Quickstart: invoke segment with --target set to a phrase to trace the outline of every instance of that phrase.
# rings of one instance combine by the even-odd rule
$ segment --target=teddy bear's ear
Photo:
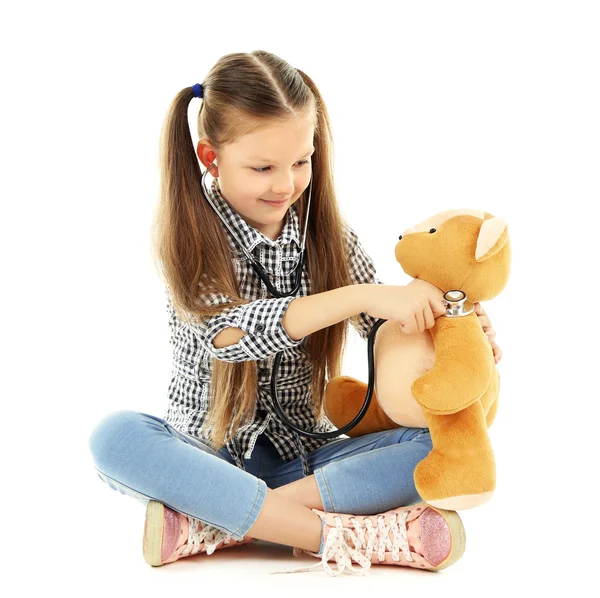
[[[494,217],[483,221],[477,241],[476,253],[475,257],[477,262],[483,262],[497,253],[505,244],[508,238],[507,222],[503,218]]]

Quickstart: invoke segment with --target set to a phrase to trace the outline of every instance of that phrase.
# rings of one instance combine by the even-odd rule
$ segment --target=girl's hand
[[[492,347],[496,364],[498,364],[502,356],[502,351],[495,341],[496,332],[493,330],[491,322],[485,311],[481,306],[479,302],[474,302],[474,310],[482,327],[483,331],[487,336]]]
[[[446,313],[446,308],[443,298],[443,291],[425,281],[415,280],[407,286],[375,284],[365,284],[364,288],[367,295],[365,312],[373,318],[390,320],[400,323],[400,328],[406,335],[432,328],[435,324],[435,319]]]

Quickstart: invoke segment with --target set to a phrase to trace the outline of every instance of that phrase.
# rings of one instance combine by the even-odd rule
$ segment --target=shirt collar
[[[299,220],[297,210],[297,203],[293,204],[287,211],[285,223],[283,228],[277,240],[271,239],[264,234],[248,224],[223,197],[218,186],[217,179],[213,179],[209,192],[215,206],[228,224],[240,236],[237,240],[243,244],[247,251],[251,252],[259,243],[264,243],[270,246],[289,244],[294,241],[299,249],[301,245],[299,237]],[[228,235],[231,236],[228,229],[226,228]]]

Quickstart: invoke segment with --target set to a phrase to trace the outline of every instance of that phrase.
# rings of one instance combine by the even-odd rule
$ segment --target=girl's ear
[[[216,156],[215,152],[210,143],[208,139],[204,138],[200,140],[199,139],[196,152],[202,164],[207,168],[211,166],[215,160]],[[210,172],[213,177],[217,176],[216,168],[213,168]]]

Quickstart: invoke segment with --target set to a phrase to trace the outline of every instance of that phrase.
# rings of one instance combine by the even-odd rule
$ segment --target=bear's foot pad
[[[451,497],[444,499],[428,500],[424,501],[435,507],[447,510],[451,510],[455,511],[468,509],[476,507],[490,500],[494,493],[494,491],[484,493]]]

